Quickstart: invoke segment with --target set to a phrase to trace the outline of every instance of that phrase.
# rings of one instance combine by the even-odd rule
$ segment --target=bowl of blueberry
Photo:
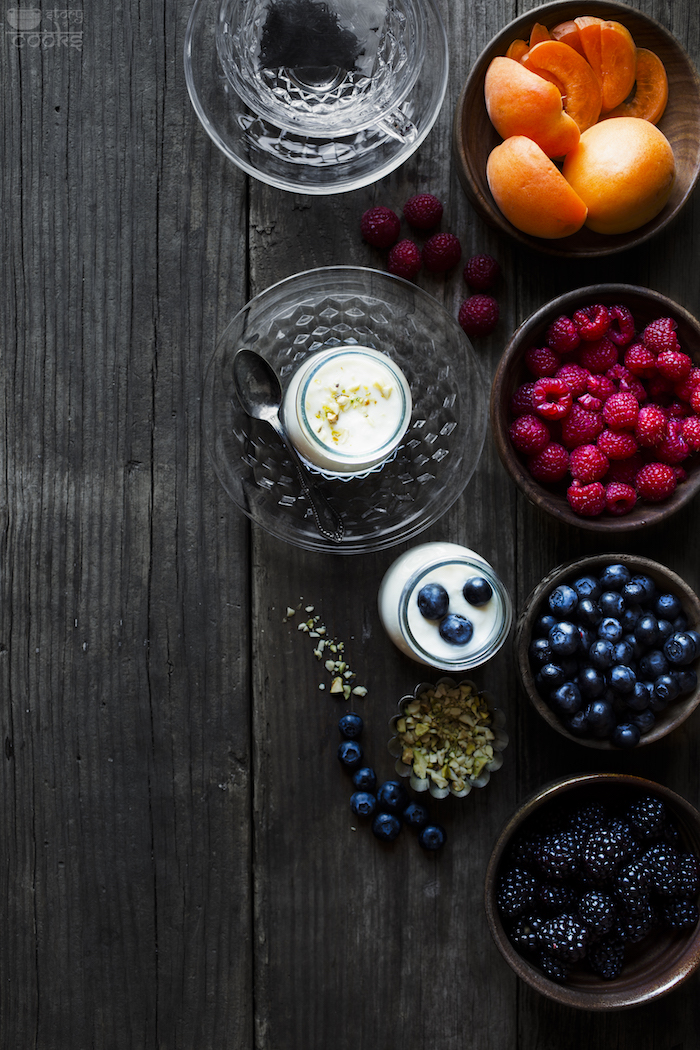
[[[485,905],[490,929],[496,945],[515,973],[536,991],[563,1005],[589,1010],[617,1010],[646,1003],[673,990],[699,969],[700,959],[698,896],[700,889],[700,815],[690,803],[665,786],[638,777],[621,774],[591,773],[569,777],[541,788],[516,810],[499,834],[488,865],[485,882]]]
[[[642,556],[623,554],[600,554],[573,561],[554,569],[536,586],[525,603],[516,627],[516,655],[521,682],[535,708],[550,726],[569,739],[589,747],[612,750],[649,744],[665,736],[686,720],[699,704],[698,671],[700,664],[700,600],[686,582],[669,568]]]

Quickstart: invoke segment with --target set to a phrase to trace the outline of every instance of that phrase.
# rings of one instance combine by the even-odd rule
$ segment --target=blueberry
[[[466,645],[471,639],[473,635],[473,624],[466,618],[458,614],[449,614],[441,620],[439,627],[439,633],[442,638],[450,644],[459,645]]]
[[[646,710],[649,706],[652,697],[653,687],[652,683],[636,680],[632,693],[626,697],[626,703],[629,709],[636,712]]]
[[[389,842],[394,841],[400,832],[401,828],[401,821],[393,814],[385,812],[380,812],[374,818],[372,824],[372,831],[375,836],[383,841]]]
[[[632,654],[631,659],[638,660],[644,653],[645,649],[633,634],[627,634],[623,636],[622,640],[620,640],[628,646]]]
[[[347,739],[357,739],[361,734],[363,727],[363,721],[360,715],[352,712],[342,715],[338,723],[339,730],[342,736]]]
[[[651,647],[657,644],[659,637],[658,621],[655,615],[648,613],[640,618],[633,632],[640,643],[647,647]]]
[[[624,631],[628,633],[633,631],[643,613],[642,607],[635,605],[626,606],[620,618]]]
[[[575,736],[587,736],[590,732],[585,710],[581,709],[570,718],[564,720],[565,728]]]
[[[592,699],[601,696],[605,688],[605,679],[598,669],[590,665],[586,665],[581,668],[577,677],[577,684],[582,696],[588,699]]]
[[[551,629],[549,635],[549,642],[553,653],[564,655],[571,655],[579,649],[580,643],[580,639],[578,629],[573,623],[566,621],[558,621]]]
[[[621,594],[615,591],[605,591],[597,601],[603,617],[614,617],[619,619],[625,608],[624,600]]]
[[[614,665],[614,648],[613,643],[609,640],[601,638],[594,642],[589,651],[589,659],[591,664],[598,670],[607,670]]]
[[[403,811],[408,803],[409,799],[408,793],[405,787],[399,781],[386,781],[380,787],[377,792],[377,800],[380,807],[383,811],[399,814]]]
[[[579,629],[580,647],[582,651],[588,651],[596,639],[597,636],[595,628],[581,625],[580,624]]]
[[[623,635],[623,630],[619,619],[610,616],[606,616],[599,625],[597,631],[598,637],[614,643],[620,640]]]
[[[578,622],[586,626],[597,626],[602,618],[602,614],[597,602],[589,598],[584,598],[579,601],[576,611]]]
[[[630,641],[623,637],[619,642],[614,643],[613,648],[613,664],[631,664],[634,657],[635,651]]]
[[[668,703],[676,699],[679,693],[679,687],[675,678],[671,674],[666,674],[658,677],[654,682],[654,696]]]
[[[548,596],[548,603],[549,607],[554,614],[560,617],[570,617],[573,613],[578,603],[578,596],[576,591],[565,583],[555,588]]]
[[[684,613],[682,613],[672,621],[672,627],[674,631],[686,631],[689,626],[688,622],[687,617]]]
[[[528,649],[528,653],[531,664],[536,667],[541,666],[552,661],[552,649],[548,638],[536,638],[531,641]]]
[[[361,746],[356,740],[343,740],[339,746],[337,752],[338,758],[345,767],[350,770],[357,768],[361,764],[363,756],[363,751]]]
[[[616,723],[614,711],[612,706],[608,701],[601,699],[597,699],[592,701],[585,710],[586,718],[589,730],[593,736],[600,738],[604,738],[609,736]]]
[[[374,770],[371,767],[363,766],[355,769],[352,773],[352,784],[359,790],[373,793],[376,787],[377,778]]]
[[[420,612],[426,619],[435,620],[441,619],[447,612],[449,604],[449,598],[446,590],[442,585],[435,583],[431,583],[422,587],[418,594],[417,601]]]
[[[586,598],[595,601],[601,593],[601,586],[599,580],[595,577],[591,575],[586,575],[576,579],[573,583],[573,587],[580,599]]]
[[[653,689],[649,706],[649,710],[656,714],[662,713],[668,705],[668,700],[664,697],[657,694],[655,689]]]
[[[366,818],[372,815],[376,809],[377,801],[374,795],[365,791],[357,791],[351,795],[351,807],[354,814],[360,817]]]
[[[428,851],[435,851],[441,848],[444,844],[446,840],[446,832],[439,824],[426,824],[419,833],[418,840],[421,847]]]
[[[463,595],[466,601],[474,606],[481,606],[487,603],[491,598],[493,593],[491,585],[484,577],[471,577],[464,585],[463,590]]]
[[[551,628],[557,621],[556,618],[550,613],[542,615],[536,620],[533,631],[533,637],[547,637]]]
[[[600,575],[600,581],[601,587],[605,590],[615,590],[619,591],[631,580],[631,574],[629,570],[625,565],[613,563],[607,566]]]
[[[535,678],[536,684],[541,691],[547,694],[560,686],[566,681],[568,677],[563,667],[558,664],[552,663],[547,663],[541,667]]]
[[[698,679],[697,672],[693,669],[683,668],[672,672],[672,676],[676,679],[679,687],[679,695],[684,695],[693,692],[697,687]]]
[[[412,801],[406,808],[403,813],[403,820],[409,826],[415,829],[419,829],[423,827],[427,824],[429,817],[427,809],[419,803]]]
[[[624,597],[627,602],[637,602],[641,604],[647,604],[651,603],[656,593],[656,586],[652,578],[646,575],[635,575],[630,580],[623,588],[622,592]]]
[[[673,621],[683,614],[682,606],[679,598],[675,594],[667,593],[659,595],[654,606],[654,610],[657,616]]]
[[[668,620],[662,618],[658,618],[657,622],[659,634],[659,643],[661,646],[674,631],[673,624]]]
[[[640,729],[641,734],[644,734],[650,730],[656,723],[655,713],[648,708],[635,714],[632,720],[635,725]]]
[[[572,715],[581,708],[582,704],[581,692],[576,684],[572,682],[566,682],[561,686],[552,692],[550,698],[550,705],[556,712],[566,715]]]
[[[617,747],[625,749],[635,747],[639,742],[641,734],[639,726],[631,722],[617,724],[610,735],[611,742]]]
[[[639,659],[638,671],[641,678],[653,680],[663,674],[667,674],[669,667],[668,662],[663,652],[659,650],[650,650]]]
[[[628,666],[619,664],[615,666],[611,669],[609,677],[610,687],[618,694],[626,695],[633,692],[636,681],[636,676],[634,671]]]
[[[684,632],[675,632],[671,634],[664,644],[663,651],[669,662],[675,665],[683,665],[691,663],[697,654],[696,644],[692,636],[691,632],[686,631]]]

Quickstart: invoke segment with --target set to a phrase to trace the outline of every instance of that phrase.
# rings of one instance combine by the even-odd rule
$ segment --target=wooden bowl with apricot
[[[565,524],[614,537],[662,523],[685,506],[700,492],[700,393],[692,392],[692,383],[700,390],[700,322],[683,307],[654,290],[623,284],[599,284],[570,291],[545,304],[518,327],[503,352],[491,388],[490,423],[498,455],[514,483],[532,504]],[[605,325],[606,312],[610,323],[602,335],[589,326],[584,339],[576,336],[587,325]],[[669,362],[687,372],[685,378],[667,376]],[[661,320],[655,343],[646,327]],[[542,381],[543,402],[533,389]],[[659,350],[667,341],[680,349]],[[603,506],[594,506],[592,500],[601,500],[604,492]],[[560,398],[554,387],[562,382]]]
[[[453,120],[453,147],[460,181],[471,203],[487,222],[527,247],[564,257],[587,258],[608,255],[637,246],[665,228],[679,214],[700,176],[700,78],[682,46],[662,25],[624,3],[568,0],[537,7],[508,24],[481,53],[460,93]]]

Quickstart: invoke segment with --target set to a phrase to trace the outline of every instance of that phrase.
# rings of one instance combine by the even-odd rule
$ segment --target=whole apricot
[[[605,234],[620,234],[636,229],[654,218],[662,209],[670,196],[675,176],[675,160],[671,145],[659,129],[649,122],[637,117],[616,117],[596,124],[581,135],[578,145],[566,156],[562,170],[564,178],[589,209],[586,224],[593,231]]]
[[[553,83],[525,67],[519,62],[504,56],[498,56],[492,60],[485,75],[484,94],[487,111],[491,121],[503,139],[516,135],[526,136],[536,142],[548,157],[562,157],[577,144],[580,132],[576,121],[564,111],[561,93]]]
[[[511,136],[491,151],[487,163],[487,181],[497,206],[512,225],[529,235],[546,239],[557,239],[571,235],[582,227],[587,215],[586,205],[567,182],[557,166],[533,140],[525,136]]]

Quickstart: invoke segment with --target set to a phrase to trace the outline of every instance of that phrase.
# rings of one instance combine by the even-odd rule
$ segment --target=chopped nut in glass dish
[[[403,697],[399,703],[399,713],[390,722],[394,734],[389,742],[389,751],[396,760],[395,768],[399,775],[410,777],[411,786],[417,791],[429,790],[435,799],[451,795],[464,798],[474,787],[483,787],[488,783],[491,774],[503,764],[502,752],[509,740],[503,728],[505,719],[502,713],[493,707],[489,697],[469,681],[456,682],[444,677],[434,685],[420,683],[412,695]]]

